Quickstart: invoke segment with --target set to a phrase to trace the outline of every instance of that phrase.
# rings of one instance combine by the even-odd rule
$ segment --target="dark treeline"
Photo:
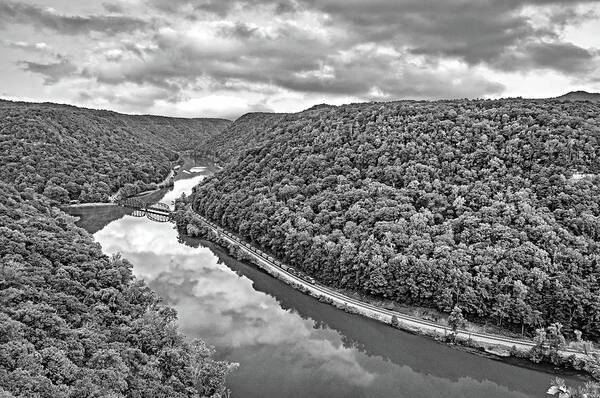
[[[592,93],[584,91],[573,91],[555,98],[562,101],[581,101],[600,102],[600,93]]]
[[[218,396],[224,392],[224,379],[231,365],[211,359],[212,350],[200,341],[188,342],[177,332],[175,311],[161,304],[159,299],[143,282],[134,280],[130,263],[119,257],[108,258],[85,231],[74,226],[70,217],[51,205],[48,200],[29,189],[19,193],[11,186],[0,182],[0,396],[5,397],[185,397]]]
[[[203,182],[192,198],[195,209],[327,284],[401,302],[433,307],[448,313],[458,304],[468,318],[526,331],[560,321],[569,336],[580,329],[586,339],[600,339],[600,179],[600,106],[592,103],[510,99],[494,101],[401,102],[382,104],[354,104],[336,108],[322,107],[284,117],[259,145],[244,152],[221,172]]]
[[[111,193],[128,184],[128,191],[134,192],[154,187],[148,184],[159,182],[168,175],[172,161],[177,159],[177,152],[197,147],[207,139],[223,130],[230,122],[222,119],[186,119],[151,116],[135,116],[55,104],[34,104],[4,101],[0,101],[0,180],[13,184],[20,190],[31,188],[62,204],[74,199],[83,202],[106,201]]]

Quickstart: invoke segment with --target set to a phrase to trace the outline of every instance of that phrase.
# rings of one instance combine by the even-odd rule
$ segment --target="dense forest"
[[[228,125],[230,121],[215,119],[180,119],[149,116],[132,116],[55,104],[35,104],[0,101],[0,272],[0,397],[8,397],[168,397],[218,397],[225,393],[224,380],[232,365],[212,360],[212,349],[200,340],[189,342],[177,331],[175,311],[164,304],[143,282],[134,279],[130,263],[119,257],[108,258],[87,232],[75,226],[72,218],[53,205],[74,200],[83,202],[106,201],[110,194],[123,187],[132,192],[164,179],[181,151],[193,149]]]
[[[232,365],[211,359],[212,350],[201,341],[188,342],[177,332],[175,311],[163,305],[158,298],[143,282],[134,280],[130,263],[119,257],[108,258],[85,231],[74,226],[71,217],[51,205],[47,199],[30,189],[19,192],[11,186],[0,182],[0,397],[7,397],[187,397],[221,396],[224,391],[224,379]]]
[[[221,119],[185,119],[150,116],[122,115],[114,112],[79,108],[65,105],[13,102],[0,100],[0,180],[13,184],[19,191],[29,187],[60,203],[76,200],[82,202],[106,201],[110,195],[126,185],[129,192],[143,191],[149,184],[161,182],[168,174],[173,160],[177,159],[177,152],[197,147],[209,138],[220,133],[231,122]]]
[[[279,122],[285,118],[286,114],[270,113],[248,113],[235,120],[220,133],[209,138],[205,144],[199,146],[201,151],[212,155],[216,161],[223,162],[227,162],[231,161],[239,154],[241,150],[257,146],[271,137],[271,133],[273,129]]]
[[[457,304],[470,320],[489,322],[533,334],[534,329],[555,322],[563,323],[565,333],[571,336],[579,329],[587,339],[600,340],[600,178],[600,105],[589,102],[509,99],[499,100],[376,103],[317,108],[286,116],[268,131],[266,138],[247,150],[221,172],[203,181],[191,199],[195,210],[230,229],[328,285],[410,304],[433,307],[449,313]]]

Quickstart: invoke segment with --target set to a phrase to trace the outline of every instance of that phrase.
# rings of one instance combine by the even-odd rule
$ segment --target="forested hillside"
[[[20,190],[31,188],[59,202],[74,200],[85,202],[105,201],[110,194],[126,184],[146,184],[160,181],[168,175],[171,161],[177,159],[177,151],[193,149],[199,146],[209,138],[220,133],[230,122],[222,119],[185,119],[150,116],[135,116],[55,104],[38,104],[0,101],[0,180],[13,184]]]
[[[188,342],[177,332],[175,311],[161,304],[160,300],[143,282],[134,280],[130,263],[119,257],[108,258],[85,231],[74,226],[69,216],[49,204],[48,200],[28,189],[20,193],[7,184],[0,182],[0,397],[8,397],[181,397],[220,396],[224,391],[224,379],[230,364],[214,361],[211,357],[211,350],[202,341]]]
[[[270,138],[272,130],[287,114],[269,113],[248,113],[237,119],[219,134],[211,137],[206,144],[201,146],[202,151],[209,153],[217,160],[221,162],[228,162],[232,160],[245,149],[258,145]]]
[[[406,303],[433,307],[448,312],[457,304],[468,318],[532,332],[538,326],[561,321],[567,334],[581,329],[585,338],[600,340],[600,179],[600,105],[587,102],[571,103],[558,101],[509,99],[492,101],[409,102],[356,104],[333,108],[322,108],[287,116],[269,133],[270,138],[240,155],[239,160],[199,185],[192,199],[195,210],[247,238],[324,283]]]
[[[178,119],[149,116],[133,116],[53,104],[34,104],[0,101],[0,306],[0,397],[146,397],[150,396],[181,397],[219,396],[225,391],[224,380],[230,365],[212,360],[212,350],[201,341],[189,342],[177,331],[175,311],[161,304],[159,299],[143,282],[134,280],[130,264],[122,258],[107,258],[88,233],[76,227],[71,218],[51,204],[75,199],[83,202],[104,201],[110,194],[126,184],[138,184],[133,188],[165,178],[178,151],[193,149],[209,137],[218,133],[230,122],[216,119]]]
[[[583,101],[600,102],[600,93],[594,93],[583,91],[573,91],[556,98],[560,100],[573,101]]]

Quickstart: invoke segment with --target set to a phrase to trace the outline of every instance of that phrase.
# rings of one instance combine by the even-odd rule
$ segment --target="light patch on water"
[[[309,369],[317,369],[325,377],[339,379],[356,386],[367,387],[377,377],[359,364],[358,358],[363,355],[353,348],[343,347],[339,333],[326,333],[327,338],[319,331],[314,329],[314,322],[310,319],[304,319],[292,311],[282,309],[275,297],[253,289],[253,280],[238,275],[224,264],[206,247],[193,248],[177,242],[177,233],[170,224],[154,223],[146,219],[127,216],[110,224],[94,235],[106,254],[120,253],[133,264],[136,277],[143,279],[162,297],[178,310],[179,326],[188,335],[198,335],[219,347],[247,349],[268,346],[279,352],[283,349]]]
[[[201,182],[205,178],[204,174],[199,176],[195,176],[191,178],[184,179],[176,181],[176,182],[172,190],[167,192],[164,196],[160,201],[160,202],[168,204],[172,209],[173,205],[173,201],[181,197],[182,193],[184,193],[187,195],[191,194],[193,188]]]
[[[328,309],[314,307],[314,301],[294,300],[291,288],[276,287],[280,282],[248,273],[236,273],[237,266],[226,265],[210,249],[203,247],[194,248],[179,242],[177,232],[171,223],[156,223],[144,218],[126,216],[109,224],[94,235],[106,254],[120,253],[132,263],[134,274],[143,280],[170,305],[178,311],[178,326],[189,338],[200,337],[216,347],[222,358],[240,363],[240,368],[227,378],[235,395],[253,398],[268,396],[345,398],[360,397],[420,396],[430,398],[450,398],[501,397],[520,398],[536,396],[533,392],[542,392],[551,376],[469,355],[420,338],[403,334],[383,325]],[[174,188],[160,201],[168,204],[183,193],[190,194],[194,186],[201,182],[204,175],[176,181]]]

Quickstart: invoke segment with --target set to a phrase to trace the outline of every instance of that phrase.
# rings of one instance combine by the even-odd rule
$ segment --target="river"
[[[78,224],[92,233],[106,254],[120,253],[132,263],[135,276],[141,278],[169,304],[178,311],[180,330],[190,338],[200,337],[215,347],[217,358],[240,363],[240,368],[227,378],[233,397],[256,398],[281,397],[442,397],[446,398],[543,397],[553,374],[551,368],[517,366],[529,363],[497,361],[471,354],[436,342],[427,338],[406,333],[369,319],[347,313],[320,302],[295,290],[248,264],[235,260],[219,247],[208,242],[179,236],[171,223],[157,223],[145,218],[132,217],[125,209],[105,206],[71,209],[71,213],[80,217]],[[189,194],[193,186],[200,182],[209,171],[198,173],[181,173],[172,190],[154,194],[154,199],[169,203],[183,193]],[[581,382],[575,377],[565,377],[572,385]]]

